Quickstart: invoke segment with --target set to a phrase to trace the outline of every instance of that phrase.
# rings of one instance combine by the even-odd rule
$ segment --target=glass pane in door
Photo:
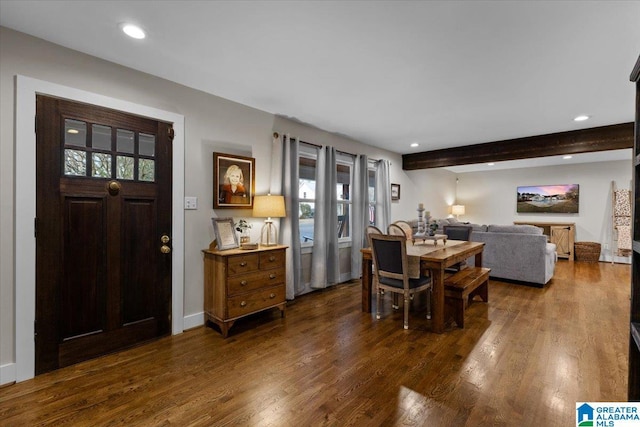
[[[64,142],[66,146],[86,147],[86,137],[87,133],[86,128],[86,122],[70,119],[65,119],[65,131]]]
[[[92,153],[92,176],[99,178],[111,178],[111,154],[103,153]]]
[[[70,176],[86,176],[86,152],[81,150],[65,149],[64,151],[65,155],[64,164],[64,174]]]
[[[134,158],[127,156],[117,156],[116,173],[116,178],[121,179],[134,180]]]
[[[100,125],[92,124],[92,147],[96,149],[103,150],[111,151],[111,127]]]

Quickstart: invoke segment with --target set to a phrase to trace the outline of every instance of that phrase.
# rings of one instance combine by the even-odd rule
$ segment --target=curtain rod
[[[322,147],[324,146],[313,143],[301,140],[297,140],[301,143],[302,143],[318,148],[324,148]],[[357,155],[352,153],[336,149],[336,152],[354,157],[358,156]],[[274,132],[273,135],[274,138],[278,138],[281,136],[276,132]],[[374,162],[378,162],[381,160],[377,159],[369,158],[367,159],[370,160]]]

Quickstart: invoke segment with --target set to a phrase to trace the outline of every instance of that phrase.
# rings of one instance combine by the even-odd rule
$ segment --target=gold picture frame
[[[214,231],[215,238],[217,243],[216,248],[220,250],[234,249],[239,247],[238,237],[235,231],[233,218],[212,218],[212,222]]]
[[[213,155],[213,209],[225,208],[242,209],[253,209],[253,198],[255,191],[255,158],[214,152]]]

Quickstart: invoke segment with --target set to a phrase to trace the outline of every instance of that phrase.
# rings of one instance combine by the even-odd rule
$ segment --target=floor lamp
[[[261,239],[260,244],[264,246],[272,246],[278,243],[277,227],[273,223],[272,218],[278,218],[286,216],[284,196],[278,195],[269,195],[255,196],[253,202],[253,217],[266,217],[265,223],[261,231]]]

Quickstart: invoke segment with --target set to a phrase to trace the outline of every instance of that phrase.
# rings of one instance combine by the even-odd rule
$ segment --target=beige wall
[[[507,224],[516,221],[547,221],[574,222],[576,226],[576,241],[601,242],[604,256],[610,260],[610,251],[612,228],[612,217],[611,184],[614,180],[618,188],[630,189],[632,177],[632,162],[630,157],[628,161],[614,161],[530,168],[500,170],[488,172],[479,172],[460,174],[457,193],[459,202],[466,206],[467,212],[463,219],[473,222],[488,224]],[[520,214],[516,212],[516,201],[517,185],[580,184],[580,202],[578,214]],[[628,262],[628,258],[620,258],[615,261]]]
[[[406,200],[413,199],[406,174],[401,169],[401,156],[317,129],[180,85],[67,49],[15,31],[0,27],[0,242],[0,368],[0,373],[9,371],[9,367],[15,362],[14,285],[14,175],[19,165],[14,164],[14,107],[15,75],[21,75],[179,114],[185,116],[185,161],[184,194],[198,198],[198,210],[185,210],[184,231],[184,304],[185,326],[202,322],[203,280],[201,249],[206,248],[213,238],[211,218],[217,216],[243,217],[261,226],[261,220],[248,218],[249,212],[245,210],[212,210],[212,151],[245,155],[256,158],[256,193],[265,193],[269,190],[272,131],[286,132],[320,144],[331,144],[344,151],[365,153],[371,157],[389,159],[393,163],[391,177],[406,184]],[[392,208],[394,217],[403,218],[400,204]],[[253,226],[252,237],[257,239],[260,227]],[[5,383],[6,376],[0,376]]]

